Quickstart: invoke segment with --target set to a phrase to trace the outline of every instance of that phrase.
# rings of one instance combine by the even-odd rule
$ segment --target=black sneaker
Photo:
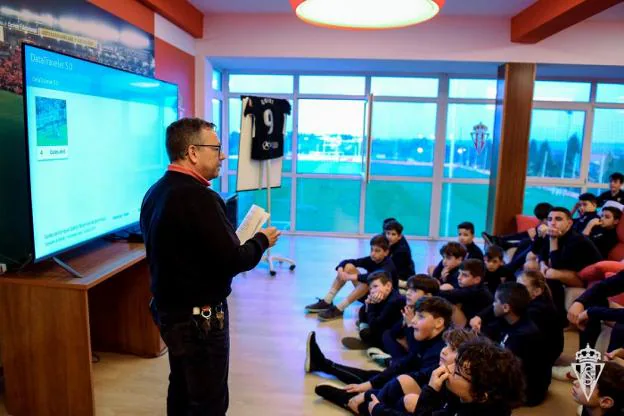
[[[369,348],[370,346],[359,338],[353,337],[345,337],[341,339],[341,341],[342,345],[346,348],[352,350],[365,350]]]
[[[322,370],[326,361],[326,359],[316,341],[315,334],[314,330],[308,334],[306,348],[305,371],[308,373]]]
[[[323,299],[317,298],[318,302],[305,306],[306,311],[311,313],[315,313],[324,311],[332,307],[334,305],[330,303],[328,303]]]
[[[332,304],[328,309],[321,311],[318,315],[319,320],[323,321],[327,321],[342,318],[343,316],[343,311],[339,310],[336,306]]]
[[[339,388],[334,385],[327,383],[323,383],[325,384],[320,384],[315,387],[315,393],[324,399],[330,401],[330,402],[349,410],[348,405],[349,400],[359,393],[350,393],[343,389],[344,388]]]

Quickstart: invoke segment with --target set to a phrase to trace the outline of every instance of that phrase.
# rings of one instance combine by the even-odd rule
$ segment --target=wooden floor
[[[305,339],[308,332],[315,329],[319,344],[328,357],[336,361],[368,368],[377,368],[367,361],[363,351],[347,351],[340,344],[341,337],[355,333],[356,306],[352,306],[346,311],[344,319],[321,324],[315,316],[304,314],[304,306],[325,295],[333,275],[333,268],[342,258],[366,255],[368,251],[368,240],[307,237],[283,237],[274,252],[297,260],[297,271],[282,270],[273,278],[268,276],[266,265],[261,265],[255,270],[236,278],[230,298],[231,318],[230,403],[229,415],[242,416],[262,414],[276,416],[317,415],[344,415],[348,413],[325,402],[314,395],[314,385],[327,379],[315,374],[304,374]],[[112,354],[101,354],[101,362],[93,365],[97,414],[103,416],[119,416],[165,415],[168,368],[167,357],[148,359]],[[571,398],[571,384],[553,381],[547,401],[538,408],[520,409],[513,415],[574,415],[576,408]],[[438,260],[438,249],[443,243],[416,241],[410,243],[418,272],[424,271],[429,264]],[[575,352],[578,342],[575,334],[566,334],[566,353]],[[0,415],[7,414],[0,396]]]

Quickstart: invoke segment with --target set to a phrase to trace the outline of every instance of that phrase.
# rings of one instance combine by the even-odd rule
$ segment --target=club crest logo
[[[590,348],[589,344],[584,348],[576,353],[576,362],[572,363],[572,368],[577,377],[580,386],[587,400],[589,401],[605,365],[602,361],[602,357],[600,351]]]

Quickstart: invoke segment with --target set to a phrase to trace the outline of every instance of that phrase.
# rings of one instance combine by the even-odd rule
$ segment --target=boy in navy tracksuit
[[[354,349],[362,349],[368,347],[382,347],[382,336],[385,331],[391,327],[394,323],[402,318],[402,311],[405,304],[405,300],[392,285],[391,277],[384,271],[375,271],[368,275],[369,294],[364,304],[359,311],[359,339],[350,337],[343,338],[342,342],[347,348]],[[357,343],[358,347],[354,347],[349,345],[356,345]]]
[[[570,214],[573,216],[578,209],[579,217],[574,219],[573,229],[580,233],[582,233],[589,222],[594,219],[599,218],[597,211],[598,202],[596,196],[591,193],[584,193],[579,196],[579,201],[575,205]]]
[[[492,295],[494,295],[498,286],[507,281],[514,281],[515,277],[513,271],[504,264],[504,254],[502,249],[496,245],[492,245],[487,248],[484,258],[486,268],[485,272],[484,283]]]
[[[458,225],[458,242],[466,248],[467,252],[465,259],[478,259],[482,261],[484,259],[482,250],[474,243],[474,224],[470,222],[463,222]]]
[[[449,242],[440,249],[440,253],[443,258],[435,268],[430,267],[431,271],[430,274],[435,278],[439,280],[441,285],[448,284],[456,288],[459,287],[458,278],[461,264],[465,258],[467,253],[466,249],[462,244],[455,242]]]
[[[546,354],[539,353],[535,346],[544,346],[544,341],[537,326],[530,319],[527,312],[530,301],[530,295],[524,286],[516,282],[508,282],[500,285],[494,298],[493,309],[494,315],[498,318],[495,323],[485,328],[486,334],[493,340],[514,353],[522,362],[523,372],[526,378],[526,406],[536,406],[544,400],[551,382],[552,372],[552,364]]]
[[[324,321],[341,318],[346,307],[357,300],[365,299],[369,290],[367,282],[368,274],[374,271],[383,270],[391,276],[393,287],[397,287],[397,282],[398,278],[395,265],[389,255],[389,243],[387,239],[384,235],[376,235],[370,241],[371,252],[369,256],[357,259],[351,259],[343,260],[336,268],[337,274],[328,292],[323,299],[318,299],[318,301],[305,307],[306,311],[312,313],[319,313],[319,319]],[[333,305],[333,300],[337,293],[345,285],[347,281],[351,281],[356,288],[342,302],[337,305]],[[368,272],[360,275],[358,268],[364,269]]]
[[[413,307],[420,298],[434,296],[439,293],[439,281],[425,274],[419,274],[409,278],[407,282],[407,289],[405,297],[405,302],[406,306],[403,311],[403,317],[394,323],[392,327],[384,332],[382,339],[384,354],[377,354],[370,356],[373,360],[384,366],[388,366],[391,359],[395,359],[403,357],[407,355],[410,349],[410,345],[417,342],[413,336],[413,329],[409,326],[414,314]]]
[[[382,372],[373,370],[363,370],[338,364],[325,358],[315,341],[315,337],[313,331],[309,336],[307,345],[306,366],[306,371],[321,371],[334,376],[348,385],[343,389],[324,384],[317,386],[315,390],[320,396],[342,407],[347,407],[350,399],[360,394],[358,406],[363,402],[364,397],[363,393],[373,388],[380,389],[388,382],[403,374],[407,374],[418,384],[426,383],[432,372],[438,365],[441,351],[445,344],[441,334],[447,329],[451,322],[452,312],[452,305],[442,298],[436,297],[427,297],[419,300],[415,306],[415,316],[411,323],[414,337],[418,342],[408,356],[393,361],[391,365]]]
[[[484,266],[482,261],[477,259],[468,259],[463,262],[461,267],[460,274],[458,281],[459,287],[455,289],[445,285],[442,285],[439,296],[443,297],[456,306],[457,310],[453,317],[455,327],[464,327],[478,313],[492,304],[493,298],[491,294],[482,282],[484,271]]]
[[[619,241],[617,234],[617,227],[622,216],[622,211],[615,207],[609,206],[602,208],[601,217],[599,218],[592,219],[585,228],[582,233],[587,236],[594,244],[604,259],[607,259],[611,250]]]
[[[409,277],[413,276],[415,273],[414,263],[412,258],[411,249],[407,241],[403,235],[403,226],[393,218],[384,220],[383,227],[384,234],[388,240],[390,245],[390,256],[397,270],[398,280],[398,286],[395,286],[396,289],[402,288],[400,289],[406,288],[406,283]]]

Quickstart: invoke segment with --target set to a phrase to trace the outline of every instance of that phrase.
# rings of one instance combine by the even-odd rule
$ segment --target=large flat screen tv
[[[168,161],[165,146],[165,128],[178,118],[178,89],[176,85],[138,75],[30,45],[23,44],[24,101],[27,132],[27,146],[31,203],[32,233],[35,262],[51,257],[85,242],[134,225],[138,222],[142,199],[148,188],[164,174]]]

